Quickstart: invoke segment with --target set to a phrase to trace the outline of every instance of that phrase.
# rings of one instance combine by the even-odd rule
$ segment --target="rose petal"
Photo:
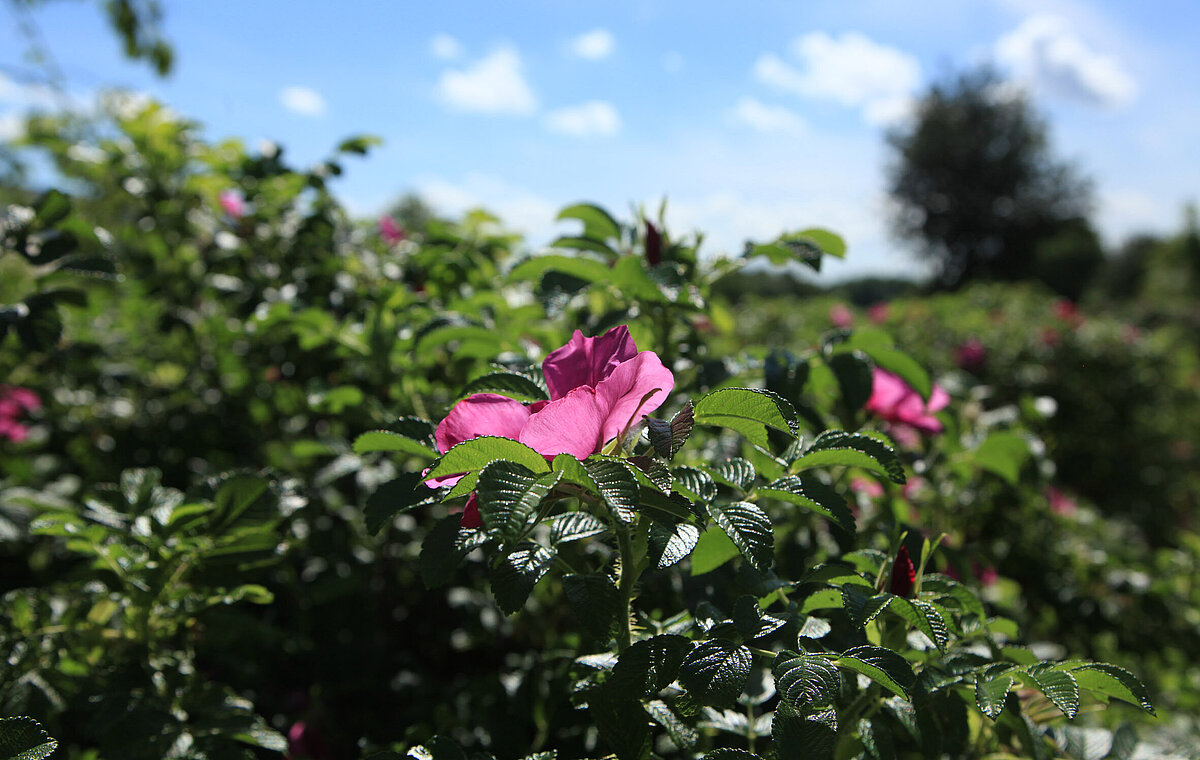
[[[460,523],[460,527],[470,529],[476,529],[482,527],[482,523],[481,514],[478,507],[478,501],[476,492],[472,492],[469,497],[461,514]]]
[[[674,386],[673,374],[663,364],[657,355],[650,351],[645,351],[616,367],[611,374],[596,386],[597,399],[605,411],[601,439],[607,441],[617,437],[630,423],[660,407]]]
[[[558,400],[575,388],[586,386],[594,388],[620,364],[637,356],[637,348],[626,326],[622,325],[611,329],[599,338],[584,337],[578,329],[567,344],[549,353],[542,365],[551,400]]]
[[[531,415],[518,436],[518,440],[549,459],[560,453],[568,453],[579,459],[583,459],[599,450],[602,440],[600,436],[605,414],[598,402],[596,391],[586,386],[571,390],[565,397],[552,401],[539,411]]]
[[[459,443],[481,436],[496,436],[516,439],[530,415],[530,410],[518,401],[497,394],[482,393],[470,396],[458,402],[443,421],[438,425],[435,435],[438,450],[443,454]]]

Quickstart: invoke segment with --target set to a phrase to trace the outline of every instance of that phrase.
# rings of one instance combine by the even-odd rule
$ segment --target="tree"
[[[1056,160],[1050,155],[1046,125],[1025,97],[1003,83],[992,69],[984,67],[933,85],[918,105],[913,124],[891,131],[886,138],[894,154],[888,170],[889,191],[895,203],[894,228],[900,238],[916,243],[921,253],[933,262],[938,286],[954,289],[972,279],[1014,280],[1033,275],[1038,244],[1060,233],[1065,225],[1080,225],[1091,205],[1091,187],[1070,164]]]

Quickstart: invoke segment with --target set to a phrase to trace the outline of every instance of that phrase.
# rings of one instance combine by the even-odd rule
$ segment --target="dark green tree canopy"
[[[1007,87],[993,70],[983,67],[933,85],[920,102],[913,123],[891,131],[886,138],[893,152],[887,183],[895,206],[893,225],[898,236],[913,243],[933,263],[936,283],[951,289],[974,279],[1019,279],[1033,274],[1037,244],[1057,234],[1065,223],[1083,219],[1091,204],[1091,187],[1070,164],[1050,156],[1046,125],[1025,97]]]

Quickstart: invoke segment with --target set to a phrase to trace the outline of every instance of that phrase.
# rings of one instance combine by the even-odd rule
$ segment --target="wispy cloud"
[[[294,113],[310,117],[323,117],[327,111],[326,103],[323,97],[314,89],[303,86],[289,86],[283,88],[279,94],[279,101],[286,109]]]
[[[1016,76],[1033,88],[1074,99],[1092,105],[1115,108],[1127,105],[1137,96],[1137,83],[1116,58],[1098,53],[1087,46],[1074,32],[1067,21],[1061,17],[1038,14],[1028,18],[1014,30],[1001,38],[996,45],[996,56],[999,61],[1011,67]]]
[[[494,175],[471,173],[457,182],[440,177],[428,177],[418,182],[418,190],[421,196],[441,213],[457,216],[471,209],[484,208],[498,215],[505,227],[524,232],[535,245],[545,244],[553,237],[558,206],[543,196]]]
[[[806,127],[804,120],[797,114],[784,106],[769,105],[751,97],[744,97],[729,111],[729,116],[734,122],[765,133],[784,133],[797,134],[804,131]]]
[[[772,53],[763,54],[754,65],[754,78],[777,90],[808,98],[831,100],[849,107],[859,108],[867,121],[874,124],[890,123],[907,114],[913,93],[920,83],[920,66],[915,57],[899,49],[874,42],[860,33],[848,32],[836,38],[824,32],[813,32],[793,40],[790,52],[797,66]]]
[[[569,44],[569,49],[572,55],[586,60],[601,60],[611,55],[615,48],[615,38],[607,29],[599,28],[579,35],[571,40]]]
[[[457,110],[482,113],[518,115],[528,115],[534,113],[538,106],[537,99],[524,77],[521,59],[515,48],[504,46],[463,69],[443,71],[437,85],[438,98],[444,103]]]
[[[596,100],[587,102],[574,106],[559,108],[547,113],[544,122],[549,131],[574,137],[609,137],[619,133],[622,124],[618,111],[611,103]]]
[[[454,37],[448,34],[440,33],[431,38],[429,45],[430,52],[434,57],[444,60],[454,60],[463,54],[463,48],[460,42]]]

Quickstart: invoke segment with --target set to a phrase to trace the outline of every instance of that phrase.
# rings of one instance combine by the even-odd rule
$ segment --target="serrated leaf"
[[[791,708],[786,701],[782,701],[775,714],[772,729],[772,737],[778,757],[808,760],[832,760],[837,739],[837,731],[838,725],[836,711],[832,708],[810,715],[801,714]]]
[[[582,464],[596,485],[602,498],[612,511],[614,517],[624,523],[633,523],[637,516],[636,511],[641,491],[636,475],[632,472],[629,465],[622,461],[607,459],[589,459]]]
[[[465,396],[486,392],[493,393],[499,393],[520,400],[536,401],[549,399],[546,390],[533,379],[525,375],[514,372],[494,372],[474,379],[465,387],[460,395]]]
[[[484,529],[490,533],[499,537],[504,544],[512,543],[524,535],[543,500],[561,479],[561,473],[553,472],[536,475],[523,465],[505,460],[499,460],[488,465],[481,471],[476,486],[480,514]]]
[[[652,700],[645,704],[646,711],[654,721],[666,730],[668,736],[677,748],[685,750],[694,746],[698,738],[696,730],[683,721],[666,703],[660,700]]]
[[[938,601],[943,603],[947,600],[952,600],[965,612],[975,616],[981,621],[987,620],[986,610],[979,598],[967,587],[946,575],[938,574],[927,574],[922,577],[921,584],[922,593],[933,592],[939,595]]]
[[[828,518],[852,536],[856,531],[856,521],[845,500],[835,489],[813,478],[802,478],[795,476],[785,476],[774,481],[766,486],[756,489],[756,495],[778,499],[806,509]]]
[[[676,522],[672,523],[655,520],[651,523],[649,539],[650,556],[656,567],[660,569],[672,566],[691,554],[698,544],[701,534],[701,528],[688,522]]]
[[[840,693],[841,679],[837,668],[826,658],[784,650],[775,656],[772,667],[778,692],[797,712],[803,714],[813,709],[832,705]]]
[[[558,515],[551,520],[550,527],[550,542],[554,545],[580,540],[598,535],[607,530],[607,526],[598,518],[589,513],[581,511],[572,511]]]
[[[690,435],[694,424],[693,406],[689,401],[682,409],[673,416],[670,422],[650,418],[646,419],[650,441],[659,457],[669,460],[680,450]]]
[[[888,611],[903,619],[919,630],[932,641],[939,650],[944,652],[949,639],[949,635],[945,620],[941,611],[933,604],[919,600],[912,600],[893,595],[887,607]]]
[[[562,273],[590,283],[606,282],[611,272],[606,263],[592,258],[558,255],[549,255],[530,258],[516,265],[508,275],[507,281],[539,281],[548,272],[553,271]],[[588,249],[588,242],[574,244],[586,239],[568,238],[559,238],[555,243],[562,243],[567,247]],[[599,248],[607,255],[616,255],[603,244],[591,240],[591,245]]]
[[[498,460],[509,460],[525,466],[534,473],[544,473],[550,471],[550,467],[546,462],[544,457],[529,447],[515,440],[493,436],[482,436],[460,443],[453,447],[437,461],[425,476],[427,480],[465,473],[478,472],[492,462]]]
[[[57,747],[57,741],[49,736],[37,721],[28,717],[0,718],[0,760],[42,760],[50,756]]]
[[[975,688],[975,699],[977,708],[994,721],[1003,710],[1007,694],[1015,682],[1015,678],[1012,674],[1014,670],[1011,666],[1000,663],[989,667],[976,675]]]
[[[569,574],[562,578],[563,591],[571,608],[587,637],[601,644],[607,643],[617,621],[622,613],[619,589],[610,577],[602,573],[583,574]]]
[[[895,597],[887,593],[871,594],[863,593],[863,587],[853,584],[844,584],[841,589],[844,608],[852,624],[857,628],[863,627],[884,611]]]
[[[756,477],[756,471],[752,463],[742,458],[735,457],[721,462],[707,471],[716,481],[741,491],[747,491],[753,484]]]
[[[694,423],[730,428],[742,433],[758,445],[767,446],[765,435],[759,436],[741,423],[770,427],[793,436],[798,429],[794,410],[788,402],[776,394],[762,389],[736,388],[723,388],[710,393],[696,401],[693,413]]]
[[[669,493],[671,489],[672,478],[670,472],[661,461],[645,456],[631,456],[627,461],[636,467],[635,475],[639,472],[648,479],[654,490],[664,493]],[[638,477],[639,482],[645,485],[645,481]]]
[[[401,474],[392,480],[381,485],[367,498],[364,513],[367,530],[376,535],[393,516],[417,506],[434,502],[438,499],[437,491],[425,485],[421,474],[417,472]]]
[[[711,501],[715,498],[717,493],[715,483],[708,473],[692,467],[681,467],[673,470],[674,486],[675,490],[682,492],[690,498],[703,503]]]
[[[549,570],[553,563],[555,555],[552,551],[538,545],[526,542],[500,560],[498,564],[492,568],[490,575],[492,593],[501,609],[507,614],[513,614],[522,608],[536,584]]]
[[[766,572],[774,562],[774,537],[770,518],[756,506],[748,502],[735,502],[728,505],[707,504],[709,514],[753,567],[760,572]]]
[[[1071,666],[1058,665],[1057,668],[1068,670],[1074,677],[1080,687],[1139,706],[1151,715],[1155,714],[1148,691],[1143,683],[1131,673],[1117,666],[1105,663],[1084,663]]]
[[[836,659],[838,667],[849,669],[862,674],[902,698],[908,699],[908,689],[912,687],[916,679],[909,663],[903,657],[889,649],[865,645],[849,649]]]
[[[422,542],[418,563],[420,574],[425,587],[431,589],[447,584],[464,556],[459,550],[458,543],[461,519],[459,515],[451,515],[442,519],[431,529]]]
[[[676,679],[681,665],[690,648],[690,640],[681,635],[665,634],[636,642],[618,656],[618,661],[607,684],[611,694],[631,699],[654,696]]]
[[[1028,677],[1027,685],[1035,686],[1039,690],[1061,711],[1070,719],[1074,718],[1080,704],[1080,690],[1077,682],[1070,672],[1052,669],[1053,663],[1044,663],[1040,665],[1033,665],[1018,673]]]
[[[752,656],[749,649],[727,639],[717,639],[701,642],[686,656],[679,670],[679,681],[698,704],[718,706],[732,704],[744,689],[752,663]]]
[[[643,760],[649,753],[649,720],[639,701],[626,699],[609,691],[607,685],[590,693],[588,697],[589,713],[604,742],[620,760]]]
[[[837,353],[828,358],[827,362],[837,381],[843,402],[850,411],[857,411],[864,406],[872,394],[874,378],[873,370],[865,354],[855,351]]]
[[[722,748],[706,753],[700,760],[764,760],[761,756],[747,751],[729,748]]]
[[[797,471],[818,467],[841,466],[852,466],[867,469],[886,476],[897,484],[905,484],[906,478],[902,463],[892,447],[873,437],[841,431],[831,430],[821,434],[792,465],[792,469]]]
[[[830,633],[832,629],[831,625],[828,621],[821,618],[805,616],[799,628],[798,638],[818,639],[822,638]]]

